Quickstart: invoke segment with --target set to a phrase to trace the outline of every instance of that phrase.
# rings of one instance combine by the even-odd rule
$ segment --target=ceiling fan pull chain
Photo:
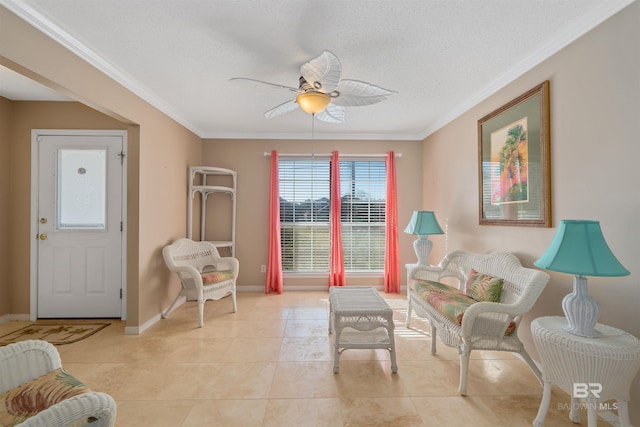
[[[314,149],[315,129],[315,114],[311,114],[312,125],[311,140],[311,149],[312,163],[315,159]]]

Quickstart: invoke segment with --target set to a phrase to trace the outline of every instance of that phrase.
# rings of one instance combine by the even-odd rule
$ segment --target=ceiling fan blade
[[[340,81],[341,73],[341,64],[336,55],[329,51],[325,50],[317,57],[303,64],[300,69],[301,73],[305,80],[321,92],[329,93],[336,89]]]
[[[339,97],[333,98],[331,102],[340,106],[362,106],[374,104],[382,101],[386,99],[397,92],[388,90],[365,82],[345,79],[346,80],[341,80],[337,90],[339,93]]]
[[[292,111],[300,107],[295,100],[291,100],[277,106],[265,112],[265,116],[267,119],[271,119],[275,117],[279,116]]]
[[[326,109],[316,115],[316,118],[324,122],[331,123],[345,123],[345,107],[335,105],[330,103],[326,108]]]
[[[274,88],[285,89],[295,92],[299,92],[298,88],[277,84],[250,78],[238,77],[228,79],[231,82],[243,82],[252,84],[252,86],[257,86],[254,84],[264,85],[269,86]]]

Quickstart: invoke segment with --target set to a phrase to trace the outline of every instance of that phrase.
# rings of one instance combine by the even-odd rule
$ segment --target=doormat
[[[60,345],[74,343],[86,338],[94,334],[110,325],[110,323],[88,323],[86,324],[32,324],[0,337],[0,345],[4,345],[8,344],[32,339],[43,340],[55,345]]]

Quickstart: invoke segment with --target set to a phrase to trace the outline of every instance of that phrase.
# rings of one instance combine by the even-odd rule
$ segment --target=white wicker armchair
[[[114,426],[116,417],[116,404],[112,397],[104,393],[91,391],[87,389],[81,394],[63,399],[65,393],[55,396],[57,389],[52,389],[47,393],[40,396],[31,396],[24,394],[25,385],[32,381],[61,368],[61,360],[57,349],[49,342],[38,340],[28,340],[0,347],[0,395],[14,391],[13,400],[2,399],[0,406],[0,411],[7,410],[17,419],[28,416],[25,421],[15,425],[23,427],[65,427],[72,426],[108,427]],[[51,398],[57,402],[46,408],[32,415],[34,410],[42,406],[47,406],[43,401]],[[16,401],[16,405],[7,408],[7,402]]]
[[[408,292],[408,311],[405,326],[410,326],[411,315],[414,310],[418,316],[428,318],[431,329],[431,353],[436,354],[436,332],[444,344],[458,349],[460,356],[460,373],[459,394],[466,395],[468,366],[471,350],[507,351],[520,354],[541,383],[541,373],[526,351],[517,334],[522,316],[530,310],[541,294],[549,279],[549,275],[542,271],[523,267],[517,257],[509,253],[497,252],[486,255],[481,255],[463,251],[453,251],[445,256],[437,266],[421,267],[414,268],[409,275]],[[419,279],[440,282],[446,278],[452,278],[457,282],[458,290],[464,292],[467,279],[471,269],[504,280],[499,302],[475,302],[465,310],[460,325],[453,321],[427,302],[414,288],[415,279]],[[505,333],[509,328],[513,332]]]
[[[232,310],[236,313],[236,281],[239,270],[239,263],[237,259],[232,257],[221,257],[213,244],[205,241],[197,242],[186,238],[182,238],[163,248],[163,256],[168,268],[177,274],[182,284],[182,289],[168,308],[162,314],[163,319],[167,317],[181,297],[186,297],[187,301],[198,301],[199,327],[203,327],[204,305],[206,300],[218,300],[230,295],[232,300]]]

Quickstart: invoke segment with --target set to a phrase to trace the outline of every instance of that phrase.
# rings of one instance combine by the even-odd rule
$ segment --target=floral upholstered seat
[[[63,369],[58,351],[51,343],[41,340],[26,340],[0,347],[0,426],[41,427],[77,427],[81,426],[106,427],[114,427],[116,416],[116,404],[113,398],[107,394],[91,390],[82,382]]]
[[[90,391],[83,383],[61,368],[59,368],[8,391],[0,395],[0,426],[13,426],[21,423],[40,412],[64,400]]]
[[[234,271],[230,270],[224,270],[222,271],[203,272],[201,275],[203,283],[203,285],[207,285],[221,282],[229,280],[234,280]]]
[[[465,311],[472,305],[479,301],[453,287],[437,282],[426,280],[414,280],[411,284],[413,290],[432,306],[441,314],[460,326],[462,325],[462,321]],[[513,333],[516,327],[515,322],[511,321],[504,335],[509,335]]]

